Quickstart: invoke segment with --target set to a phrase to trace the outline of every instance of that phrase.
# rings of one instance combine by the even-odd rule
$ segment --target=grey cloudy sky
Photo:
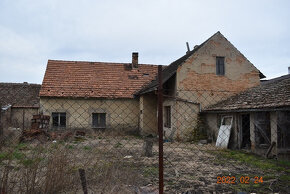
[[[237,1],[229,0],[126,0],[47,0],[43,1],[35,0],[0,0],[0,82],[22,82],[41,83],[42,81],[48,59],[123,62],[131,62],[131,51],[139,51],[139,63],[158,64],[168,64],[185,54],[186,50],[185,41],[189,42],[191,47],[204,41],[214,33],[220,31],[229,40],[259,69],[269,78],[287,74],[287,68],[290,64],[290,1],[275,0],[241,0]]]

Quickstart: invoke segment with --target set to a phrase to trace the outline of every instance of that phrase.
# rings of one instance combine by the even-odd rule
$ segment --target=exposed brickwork
[[[261,108],[273,108],[290,106],[290,75],[286,75],[262,83],[261,85],[247,90],[239,94],[212,106],[208,107],[207,111],[228,110],[252,109]]]
[[[180,88],[178,89],[185,90],[202,90],[223,91],[228,91],[238,93],[236,92],[244,91],[245,89],[259,85],[258,74],[257,72],[252,72],[244,74],[241,74],[239,78],[236,80],[232,80],[224,76],[219,76],[215,74],[209,73],[211,74],[199,74],[194,71],[188,71],[187,74],[187,78],[183,80],[178,84],[180,84]],[[252,81],[252,80],[256,80],[257,81]]]
[[[204,107],[215,103],[228,97],[260,84],[260,71],[241,53],[221,34],[217,33],[206,42],[181,65],[177,68],[177,86],[178,96],[199,103]],[[225,75],[216,75],[216,57],[225,57]]]

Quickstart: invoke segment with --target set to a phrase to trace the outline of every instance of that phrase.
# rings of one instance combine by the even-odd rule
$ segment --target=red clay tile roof
[[[139,64],[138,68],[134,69],[130,68],[131,63],[115,63],[93,62],[69,61],[49,60],[40,92],[40,97],[76,97],[99,98],[133,98],[133,95],[156,77],[158,69],[158,65]]]

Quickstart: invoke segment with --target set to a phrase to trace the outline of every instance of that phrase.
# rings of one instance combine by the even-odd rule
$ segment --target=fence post
[[[84,194],[88,194],[87,187],[87,183],[86,179],[85,170],[80,168],[79,171],[80,178],[83,191]]]
[[[160,64],[158,67],[158,125],[159,143],[159,194],[163,194],[164,185],[163,178],[163,103],[162,84],[162,67]]]
[[[3,135],[3,130],[2,117],[2,105],[0,102],[0,141]]]

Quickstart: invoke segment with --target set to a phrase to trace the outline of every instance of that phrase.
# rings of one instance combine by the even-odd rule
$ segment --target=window
[[[54,128],[55,127],[66,127],[66,113],[65,113],[55,112],[57,113],[52,113],[52,118]]]
[[[97,128],[106,128],[106,113],[92,113],[92,127]]]
[[[216,57],[216,74],[219,75],[225,75],[225,62],[224,64],[225,58],[223,57]]]
[[[165,118],[164,127],[171,128],[171,107],[169,106],[165,106]]]

